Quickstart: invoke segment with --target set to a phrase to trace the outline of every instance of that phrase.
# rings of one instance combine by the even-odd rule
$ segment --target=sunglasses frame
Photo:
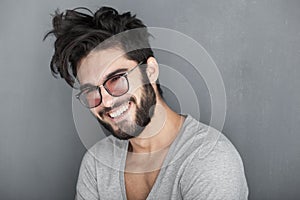
[[[96,86],[90,86],[82,90],[77,94],[75,96],[80,102],[82,105],[88,108],[94,108],[98,106],[102,103],[102,99],[101,88],[102,86],[111,96],[115,97],[119,97],[125,94],[129,91],[129,82],[127,76],[133,71],[140,66],[143,62],[143,61],[139,63],[138,64],[128,71],[124,73],[115,75],[109,78],[103,82],[103,84]],[[123,77],[126,79],[128,87],[127,88],[126,92],[123,93],[119,95],[115,95],[110,92],[105,85],[108,81],[116,77]],[[94,106],[90,106],[85,103],[82,99],[81,97],[84,92],[87,92],[85,91],[89,92],[94,91],[98,91],[100,99],[99,103]]]

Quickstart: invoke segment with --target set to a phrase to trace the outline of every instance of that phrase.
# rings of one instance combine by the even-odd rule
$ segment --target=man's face
[[[156,95],[152,86],[145,74],[143,76],[138,68],[131,72],[127,77],[129,84],[129,91],[125,94],[119,97],[113,97],[101,86],[101,91],[102,101],[100,105],[91,109],[91,111],[98,121],[116,137],[120,139],[129,139],[138,136],[150,121],[153,114],[156,101]],[[94,85],[102,85],[107,78],[108,75],[124,73],[134,68],[137,64],[137,62],[126,59],[122,50],[115,48],[108,49],[92,52],[80,62],[77,75],[81,85],[89,84]]]

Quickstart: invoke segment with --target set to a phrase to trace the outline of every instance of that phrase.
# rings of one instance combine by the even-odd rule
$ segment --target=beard
[[[144,129],[150,122],[153,116],[156,103],[156,95],[153,87],[150,83],[148,84],[143,85],[142,89],[142,93],[139,106],[137,103],[137,101],[134,97],[130,97],[129,100],[132,103],[136,105],[135,121],[134,122],[130,122],[126,120],[122,121],[123,122],[118,123],[118,129],[115,130],[112,126],[112,125],[102,120],[97,117],[98,122],[112,134],[112,135],[121,140],[128,140],[132,138],[138,137]],[[104,110],[108,111],[109,110],[113,108],[105,108]],[[103,115],[103,111],[99,115]],[[118,104],[121,105],[122,103]]]

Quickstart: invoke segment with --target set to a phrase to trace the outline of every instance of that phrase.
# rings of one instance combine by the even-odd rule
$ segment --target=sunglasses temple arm
[[[143,62],[142,60],[140,63],[139,63],[134,67],[130,70],[126,72],[123,76],[127,76],[129,74],[135,69],[140,66]]]

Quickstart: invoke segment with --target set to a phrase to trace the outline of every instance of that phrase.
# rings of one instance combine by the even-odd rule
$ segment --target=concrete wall
[[[50,74],[49,63],[53,50],[52,45],[53,39],[42,42],[43,35],[50,29],[50,14],[57,8],[64,9],[87,5],[92,11],[103,5],[110,5],[121,11],[132,11],[149,26],[169,28],[186,34],[201,44],[207,51],[218,67],[223,79],[227,96],[227,113],[223,132],[235,145],[243,158],[250,191],[249,199],[258,200],[299,199],[300,171],[300,94],[299,90],[300,60],[300,0],[264,0],[260,1],[232,0],[190,1],[168,0],[162,1],[158,0],[146,1],[137,0],[83,1],[76,0],[70,1],[62,0],[40,1],[36,0],[18,1],[1,0],[0,5],[0,63],[1,67],[0,80],[0,111],[0,199],[10,200],[21,199],[58,199],[65,200],[74,198],[77,175],[81,159],[86,149],[77,133],[72,111],[72,90],[61,80],[55,80]],[[196,82],[191,74],[186,77],[194,87],[198,97],[201,113],[201,121],[210,122],[210,99],[204,82]],[[160,63],[176,67],[188,66],[188,62],[181,57],[157,50],[156,55]],[[173,79],[166,74],[161,74],[161,79]],[[166,99],[176,107],[168,93]]]

